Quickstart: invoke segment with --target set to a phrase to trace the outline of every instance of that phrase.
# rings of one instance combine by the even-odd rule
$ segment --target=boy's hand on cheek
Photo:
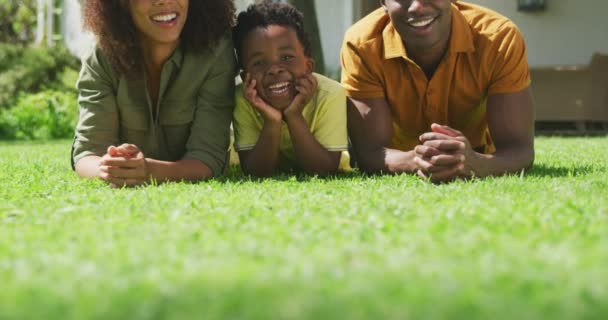
[[[301,116],[304,108],[312,98],[316,91],[318,84],[317,80],[312,73],[309,73],[296,80],[296,89],[297,93],[290,105],[285,109],[283,114],[285,118],[289,118],[295,116]]]
[[[262,115],[265,121],[271,121],[279,124],[282,120],[282,115],[280,111],[274,108],[265,102],[258,94],[256,87],[257,83],[255,79],[254,80],[248,72],[247,74],[244,83],[243,87],[245,99],[259,111]]]

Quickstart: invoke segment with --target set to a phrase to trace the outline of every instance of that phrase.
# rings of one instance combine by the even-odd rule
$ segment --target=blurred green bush
[[[31,48],[20,45],[8,44],[0,44],[0,109],[9,108],[13,106],[17,97],[22,93],[34,93],[49,89],[61,91],[75,91],[75,82],[78,76],[79,60],[70,54],[66,48],[60,46],[56,46],[51,48]]]
[[[68,138],[73,136],[78,113],[77,96],[76,92],[70,91],[65,91],[47,90],[39,93],[31,94],[23,94],[18,98],[15,106],[9,109],[0,110],[0,139],[7,140],[17,139],[22,140]]]
[[[4,43],[21,44],[31,43],[34,39],[37,21],[36,17],[37,7],[37,0],[0,0],[0,42]]]
[[[67,138],[73,135],[73,130],[78,113],[76,84],[80,62],[63,47],[57,46],[50,48],[33,48],[18,44],[0,43],[0,140],[21,139],[44,139]]]

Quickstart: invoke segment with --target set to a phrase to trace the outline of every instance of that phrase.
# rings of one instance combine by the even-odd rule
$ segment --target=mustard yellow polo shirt
[[[329,151],[343,151],[340,163],[340,170],[346,171],[350,169],[348,153],[346,151],[348,147],[346,119],[346,97],[343,89],[339,83],[322,75],[314,74],[318,82],[318,86],[316,92],[311,100],[303,109],[303,115],[309,129],[317,141]],[[263,127],[264,120],[261,114],[245,99],[242,89],[242,85],[238,85],[235,93],[236,103],[233,122],[235,137],[235,151],[242,151],[254,149]],[[287,125],[283,123],[280,130],[280,170],[298,169],[295,152]]]
[[[412,150],[418,143],[419,134],[430,131],[431,123],[448,125],[463,132],[474,148],[490,153],[495,151],[488,129],[486,115],[486,105],[487,97],[495,94],[514,93],[525,89],[531,84],[524,40],[518,29],[511,21],[495,12],[482,7],[459,1],[452,4],[452,32],[448,50],[432,78],[428,80],[420,67],[408,57],[404,43],[382,7],[373,12],[347,30],[341,52],[342,82],[347,95],[356,99],[385,98],[390,106],[392,115],[393,135],[390,147],[403,150]]]
[[[220,175],[226,163],[230,137],[230,125],[234,103],[234,78],[236,74],[236,64],[231,39],[223,39],[216,46],[201,54],[190,53],[177,49],[162,68],[158,106],[152,106],[144,77],[128,79],[116,73],[99,49],[82,60],[82,67],[78,81],[80,116],[75,132],[72,154],[73,164],[89,155],[104,156],[109,145],[119,145],[123,143],[135,144],[141,149],[146,157],[167,161],[176,161],[182,159],[197,159],[209,167],[215,175]]]

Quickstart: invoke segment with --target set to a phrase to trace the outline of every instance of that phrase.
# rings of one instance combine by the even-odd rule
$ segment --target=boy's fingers
[[[298,90],[299,94],[296,95],[293,100],[291,104],[291,106],[302,104],[305,102],[306,98],[306,94],[301,91],[301,89],[298,89],[300,87],[296,87],[297,91]]]
[[[310,84],[300,84],[296,85],[296,90],[300,93],[308,97],[312,96],[314,92],[314,90],[311,86]]]
[[[312,73],[311,73],[309,74],[308,74],[304,77],[311,86],[313,88],[317,88],[315,87],[319,84],[318,83],[316,79]]]
[[[251,91],[256,92],[255,88],[256,84],[256,80],[251,77],[249,73],[247,73],[244,86],[246,90],[247,91]]]
[[[249,87],[251,83],[251,77],[249,73],[245,73],[244,83],[246,87]]]
[[[310,84],[311,88],[313,91],[316,90],[316,89],[318,85],[317,79],[311,74],[309,74],[308,76],[307,74],[307,79]]]

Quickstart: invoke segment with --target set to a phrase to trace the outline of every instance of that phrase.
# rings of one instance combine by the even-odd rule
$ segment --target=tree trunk
[[[313,53],[313,57],[315,61],[315,72],[325,74],[325,66],[321,41],[318,21],[315,6],[315,0],[289,0],[287,1],[303,13],[305,21],[305,31],[308,33],[312,48]]]
[[[45,1],[43,0],[37,0],[37,24],[36,33],[35,44],[38,45],[42,45],[43,42],[45,37],[44,31],[45,29]]]

